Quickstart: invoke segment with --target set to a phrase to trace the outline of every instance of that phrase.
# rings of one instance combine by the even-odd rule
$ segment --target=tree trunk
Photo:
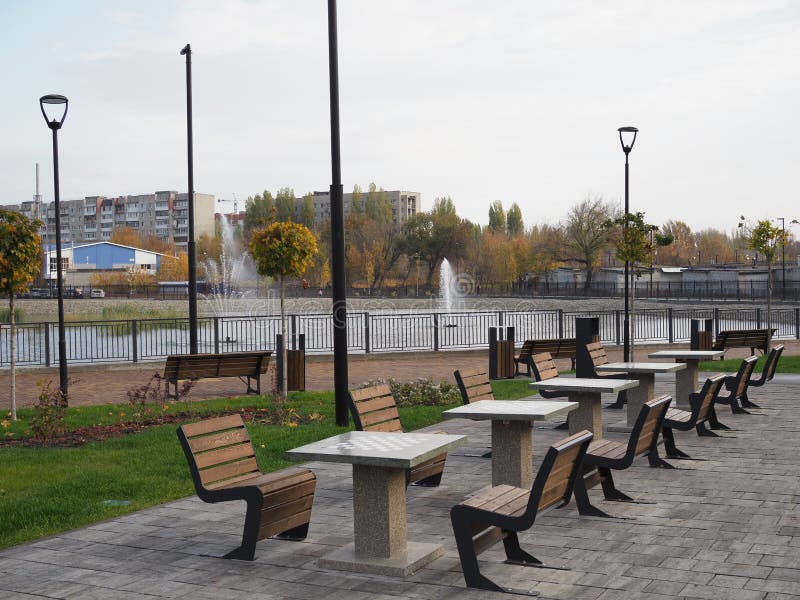
[[[285,310],[285,277],[281,274],[280,281],[280,301],[281,323],[281,330],[283,342],[281,350],[282,356],[281,358],[283,366],[281,381],[279,383],[279,393],[282,402],[285,402],[287,394],[287,374],[288,370],[287,355],[287,350],[289,342],[287,332]]]
[[[15,318],[14,295],[13,291],[9,295],[9,302],[10,308],[9,323],[10,325],[9,330],[10,336],[9,340],[10,354],[10,401],[11,417],[13,421],[17,421],[16,400],[15,360]]]

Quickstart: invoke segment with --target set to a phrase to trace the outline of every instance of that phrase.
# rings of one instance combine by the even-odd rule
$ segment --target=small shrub
[[[410,382],[399,382],[392,379],[386,380],[380,379],[370,380],[360,387],[367,387],[380,384],[388,384],[398,406],[441,405],[447,405],[460,402],[461,396],[457,386],[444,381],[437,384],[430,378],[420,378]]]
[[[67,404],[67,399],[58,387],[53,387],[52,381],[41,381],[36,384],[40,390],[37,404],[34,408],[34,413],[30,422],[31,431],[34,438],[43,444],[47,445],[66,430],[65,415]]]
[[[162,375],[156,372],[145,385],[130,389],[127,393],[129,402],[133,408],[133,415],[141,421],[162,421],[168,406],[171,402],[183,399],[187,396],[194,384],[193,380],[186,380],[177,388],[177,399],[169,396],[168,391],[168,383]]]
[[[10,308],[0,308],[0,323],[10,323]],[[18,324],[23,323],[25,318],[25,314],[23,310],[19,308],[15,308],[14,314],[15,316],[15,322]]]

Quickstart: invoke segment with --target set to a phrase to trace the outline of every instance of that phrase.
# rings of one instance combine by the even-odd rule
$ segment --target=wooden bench
[[[556,339],[542,339],[526,340],[520,350],[519,356],[514,359],[515,365],[515,376],[520,374],[520,365],[525,365],[527,374],[530,377],[532,373],[533,366],[531,362],[533,355],[537,354],[546,353],[550,354],[553,359],[558,358],[569,358],[571,361],[571,367],[574,371],[575,366],[576,350],[576,338],[558,338]]]
[[[493,400],[494,398],[487,370],[482,368],[476,368],[462,371],[458,370],[454,371],[454,375],[461,395],[463,405],[482,400]]]
[[[175,392],[173,396],[176,400],[178,396],[177,384],[181,380],[193,380],[205,378],[237,377],[247,385],[247,393],[261,394],[260,381],[260,376],[267,372],[271,351],[259,351],[257,352],[247,352],[171,355],[167,357],[164,372],[164,376],[167,386],[167,395],[170,395],[170,385],[174,386]],[[255,389],[251,383],[255,380]]]
[[[743,360],[736,374],[725,377],[724,384],[725,388],[728,393],[724,395],[718,395],[716,402],[730,406],[733,414],[751,414],[740,405],[746,396],[751,376],[758,358],[754,355]]]
[[[717,421],[714,404],[723,384],[725,376],[724,374],[718,374],[707,379],[701,390],[689,395],[690,411],[669,407],[662,422],[662,434],[667,458],[690,459],[689,455],[679,450],[675,444],[673,430],[688,431],[694,428],[699,436],[717,436],[717,434],[707,428],[706,423],[710,425],[712,429],[719,428],[721,424]]]
[[[750,376],[749,387],[761,387],[773,379],[778,362],[784,349],[784,345],[779,345],[772,348],[763,368],[762,372],[759,377]],[[741,402],[744,407],[751,408],[759,408],[758,405],[750,401],[746,390],[742,397]]]
[[[567,504],[570,500],[575,483],[579,476],[580,466],[593,435],[588,431],[583,431],[558,442],[550,447],[543,460],[531,489],[526,489],[503,485],[486,488],[451,509],[450,515],[464,577],[468,587],[486,590],[535,595],[529,592],[502,587],[480,573],[477,555],[502,540],[508,563],[524,566],[539,567],[544,566],[542,562],[522,549],[517,534],[530,528],[538,515]]]
[[[591,443],[583,461],[584,472],[575,483],[575,496],[579,514],[603,517],[611,516],[590,503],[587,489],[600,482],[606,500],[626,502],[636,502],[630,497],[617,489],[614,484],[611,470],[623,470],[629,468],[637,456],[646,455],[651,467],[673,467],[658,456],[657,442],[663,419],[672,399],[670,396],[663,396],[649,401],[643,405],[627,443],[622,443],[607,439],[601,439]]]
[[[750,348],[751,354],[755,354],[755,350],[760,349],[764,355],[768,352],[771,338],[777,329],[745,329],[743,330],[732,330],[720,331],[717,335],[712,347],[713,350],[726,350],[733,347],[739,347]]]
[[[602,365],[609,363],[606,351],[601,342],[593,342],[586,345],[592,365],[592,372],[590,376],[596,378],[628,378],[629,374],[625,372],[601,372],[596,370],[596,367]],[[606,408],[620,409],[624,407],[627,398],[625,390],[618,392],[617,398],[615,402],[606,406]]]
[[[385,384],[349,391],[349,408],[354,421],[356,430],[363,431],[403,432],[396,404],[389,386]],[[406,485],[411,484],[423,486],[439,486],[444,468],[447,454],[443,453],[410,469],[406,472]]]
[[[209,419],[179,427],[176,432],[187,459],[197,495],[205,502],[213,503],[234,500],[244,500],[247,506],[241,545],[224,557],[253,561],[257,542],[268,537],[295,540],[304,539],[307,534],[317,479],[311,470],[294,467],[264,474],[258,468],[253,447],[241,416],[237,415]]]

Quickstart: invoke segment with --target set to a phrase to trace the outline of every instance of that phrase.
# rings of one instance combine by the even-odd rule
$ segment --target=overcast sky
[[[615,130],[630,124],[641,129],[631,156],[631,211],[644,210],[650,223],[681,218],[695,229],[712,226],[732,231],[741,213],[751,218],[800,218],[796,179],[800,169],[800,4],[797,0],[585,1],[340,0],[338,13],[342,167],[345,192],[373,181],[382,188],[420,191],[426,210],[436,197],[450,195],[461,215],[485,224],[490,201],[518,202],[527,223],[560,221],[571,206],[591,193],[618,202],[624,195],[624,159]],[[59,136],[62,199],[186,189],[185,62],[178,52],[188,41],[193,47],[195,190],[230,199],[289,186],[299,195],[331,184],[326,2],[322,0],[65,1],[3,0],[0,4],[0,48],[3,89],[0,101],[0,204],[30,200],[34,192],[34,164],[40,162],[44,200],[53,199],[51,139],[38,107],[40,95],[59,92],[70,99],[69,115]]]

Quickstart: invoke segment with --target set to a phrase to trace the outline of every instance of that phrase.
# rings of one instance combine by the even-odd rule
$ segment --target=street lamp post
[[[62,400],[66,399],[68,391],[68,372],[64,318],[63,291],[62,257],[61,244],[60,201],[58,159],[58,147],[57,132],[62,126],[67,114],[68,106],[68,99],[62,95],[51,94],[40,97],[40,108],[48,126],[52,130],[53,148],[55,218],[56,237],[58,325],[59,363],[59,386],[62,396]],[[63,114],[58,115],[63,105]]]
[[[629,202],[629,155],[633,147],[638,131],[636,127],[627,126],[618,128],[619,137],[622,148],[625,155],[625,193],[624,208],[625,212],[624,229],[624,239],[627,240],[628,226]],[[630,274],[630,260],[625,260],[624,273],[625,280],[624,289],[624,332],[623,336],[624,350],[623,361],[630,361],[630,328],[629,317],[630,307],[629,296]]]
[[[328,0],[329,74],[331,140],[332,182],[330,188],[331,215],[331,229],[333,324],[335,411],[336,424],[345,427],[348,423],[347,399],[348,395],[348,375],[345,261],[343,189],[341,178],[340,137],[339,116],[338,61],[337,15],[336,0]]]
[[[189,324],[190,354],[198,354],[197,317],[197,284],[196,261],[196,249],[194,231],[194,195],[193,172],[193,146],[191,68],[191,48],[189,43],[179,53],[186,56],[187,121],[188,191],[187,195],[188,211],[188,236],[187,240],[188,280]]]
[[[781,257],[782,283],[782,300],[785,300],[786,296],[786,282],[785,259],[785,218],[780,217],[776,220],[780,220],[782,225],[781,250],[782,250]]]

